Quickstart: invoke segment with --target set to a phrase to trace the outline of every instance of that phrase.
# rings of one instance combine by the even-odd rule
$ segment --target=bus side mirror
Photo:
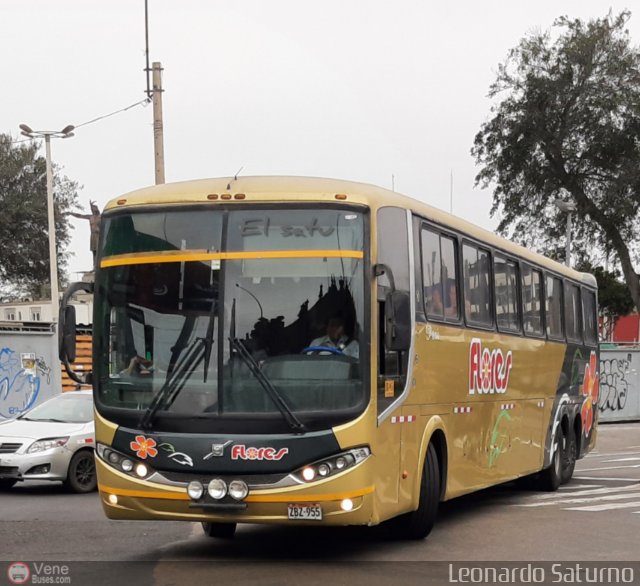
[[[64,366],[67,373],[72,380],[81,384],[91,384],[91,372],[79,374],[74,371],[71,365],[76,359],[76,316],[75,307],[70,304],[71,299],[76,292],[83,291],[92,294],[94,289],[93,283],[81,282],[77,282],[71,284],[66,290],[62,298],[59,311],[58,340],[59,357]]]
[[[395,290],[387,294],[385,300],[385,345],[388,350],[395,351],[405,351],[410,348],[411,338],[411,309],[410,296],[408,292]]]
[[[76,354],[76,311],[73,305],[63,307],[60,316],[60,328],[61,332],[60,341],[60,359],[64,361],[65,357],[71,363],[75,362]]]

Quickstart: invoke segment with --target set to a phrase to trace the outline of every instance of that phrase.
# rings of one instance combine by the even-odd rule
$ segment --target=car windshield
[[[368,343],[364,336],[364,214],[348,209],[264,209],[171,211],[119,214],[105,220],[103,254],[96,284],[96,302],[99,317],[96,324],[98,405],[142,412],[145,424],[151,425],[156,415],[197,416],[211,419],[245,415],[296,421],[325,414],[342,413],[342,418],[364,409],[364,383]]]
[[[35,407],[25,414],[19,417],[19,419],[31,421],[42,421],[75,423],[85,423],[93,420],[93,403],[91,394],[80,394],[69,392],[57,396]]]

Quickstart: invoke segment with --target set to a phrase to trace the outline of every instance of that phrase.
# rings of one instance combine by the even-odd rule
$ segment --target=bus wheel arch
[[[430,444],[434,445],[435,452],[438,459],[438,464],[440,483],[440,500],[443,500],[446,492],[446,482],[448,471],[448,450],[445,431],[442,420],[438,417],[434,417],[427,425],[424,431],[420,447],[420,456],[414,477],[413,495],[419,495],[421,486],[422,476]],[[414,506],[417,508],[419,502],[415,501]]]

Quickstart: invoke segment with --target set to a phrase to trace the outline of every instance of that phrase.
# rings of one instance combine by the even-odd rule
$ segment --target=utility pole
[[[154,62],[152,66],[153,102],[154,130],[155,173],[155,184],[165,184],[164,148],[163,131],[162,96],[162,68],[160,62]]]

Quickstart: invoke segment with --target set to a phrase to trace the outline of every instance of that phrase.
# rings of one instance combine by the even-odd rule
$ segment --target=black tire
[[[556,491],[562,482],[562,462],[563,458],[562,454],[565,443],[565,433],[560,423],[557,430],[557,437],[556,444],[550,466],[541,472],[538,481],[538,488],[543,491],[552,492]]]
[[[97,486],[97,478],[96,473],[95,460],[93,452],[88,450],[81,450],[74,454],[70,462],[67,477],[63,483],[66,489],[76,493],[88,493],[96,490]]]
[[[230,539],[234,537],[236,531],[237,523],[235,523],[202,522],[203,530],[206,536],[215,538],[226,539]]]
[[[17,480],[13,479],[0,479],[0,490],[8,490],[14,486],[17,482]]]
[[[440,499],[441,483],[437,452],[433,444],[429,444],[423,469],[420,488],[419,504],[416,510],[393,520],[393,532],[399,539],[425,539],[431,531],[435,523]]]
[[[569,482],[573,475],[577,457],[577,443],[574,430],[570,427],[567,433],[563,434],[564,438],[564,443],[563,448],[561,451],[561,483],[564,484]]]

